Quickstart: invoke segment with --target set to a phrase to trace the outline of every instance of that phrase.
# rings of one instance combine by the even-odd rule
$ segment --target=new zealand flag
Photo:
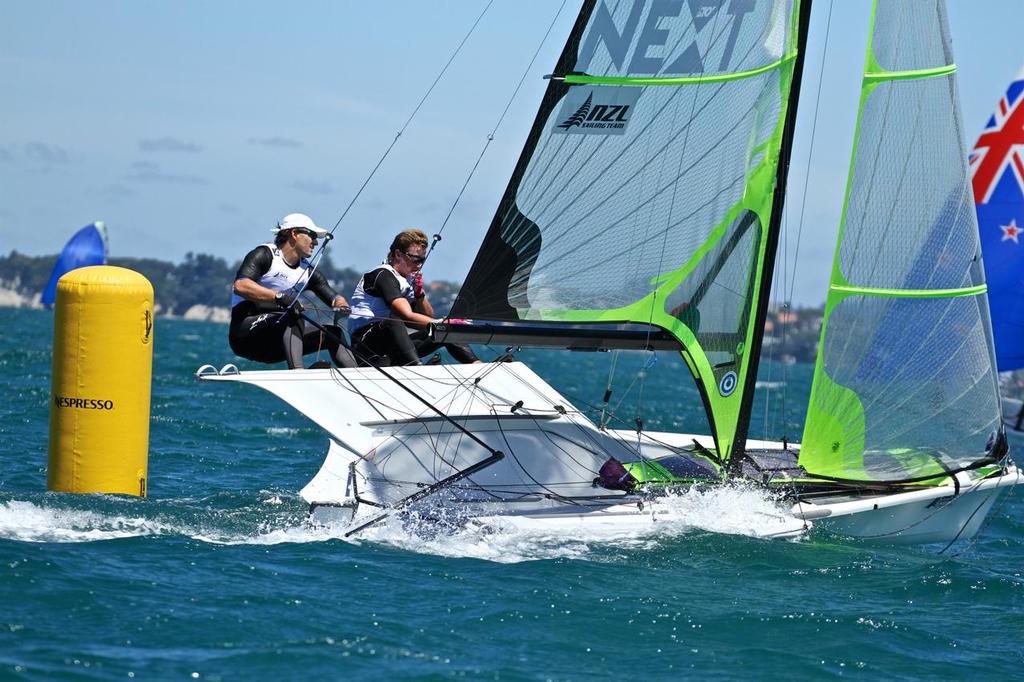
[[[1024,367],[1024,68],[999,102],[970,156],[970,163],[994,333],[998,370],[1007,371]]]

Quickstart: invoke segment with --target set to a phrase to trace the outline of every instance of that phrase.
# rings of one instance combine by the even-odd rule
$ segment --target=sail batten
[[[956,70],[956,64],[950,64],[944,66],[927,69],[919,69],[900,71],[867,71],[864,75],[864,79],[865,83],[885,82],[889,81],[928,78],[953,74]]]
[[[570,84],[583,85],[619,85],[648,86],[671,85],[675,86],[684,85],[695,85],[740,80],[765,73],[779,68],[796,58],[796,55],[788,55],[770,64],[741,72],[692,76],[636,77],[599,76],[586,74],[572,74],[556,77]]]
[[[987,285],[983,284],[975,286],[950,289],[891,289],[853,286],[833,283],[829,290],[843,294],[857,294],[867,296],[898,297],[909,298],[943,298],[963,296],[974,296],[987,293]]]

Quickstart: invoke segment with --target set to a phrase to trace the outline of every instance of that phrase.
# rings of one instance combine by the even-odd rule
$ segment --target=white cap
[[[324,237],[328,231],[316,225],[308,215],[300,213],[292,213],[285,216],[278,221],[277,227],[273,228],[272,232],[278,232],[284,230],[298,228],[305,228],[315,233],[320,238]]]

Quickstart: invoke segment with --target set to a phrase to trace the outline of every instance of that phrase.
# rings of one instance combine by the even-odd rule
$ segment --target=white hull
[[[311,506],[314,521],[340,520],[356,526],[382,513],[380,507],[355,503],[355,499],[386,504],[415,493],[489,457],[488,447],[502,452],[505,458],[433,495],[431,503],[457,498],[461,517],[478,526],[537,530],[570,536],[586,530],[605,529],[617,532],[645,532],[660,523],[687,523],[671,503],[671,496],[653,499],[594,487],[592,481],[602,463],[612,456],[624,462],[659,458],[692,448],[694,441],[712,449],[710,436],[671,433],[600,430],[562,396],[522,363],[388,368],[387,371],[472,432],[487,448],[478,444],[375,369],[266,371],[202,376],[206,380],[250,383],[276,394],[322,427],[330,435],[330,447],[323,466],[301,493]],[[963,541],[977,533],[1000,493],[1024,480],[1012,464],[1000,475],[978,480],[961,473],[959,492],[953,485],[872,496],[833,496],[790,507],[780,502],[772,511],[753,511],[737,531],[757,537],[797,537],[815,526],[840,535],[903,544]],[[748,448],[783,451],[782,443],[749,441]],[[799,448],[789,444],[790,455]]]
[[[918,544],[945,543],[969,539],[978,533],[996,500],[1011,487],[1024,482],[1024,476],[1015,466],[1002,475],[963,485],[957,495],[953,486],[934,488],[827,504],[798,504],[793,507],[794,514],[815,520],[816,526],[836,534],[855,538],[900,544]]]

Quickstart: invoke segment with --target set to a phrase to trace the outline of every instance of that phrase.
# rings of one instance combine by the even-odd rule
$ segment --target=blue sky
[[[148,256],[178,261],[189,251],[211,253],[232,262],[267,237],[278,216],[300,210],[331,228],[486,3],[482,2],[322,2],[286,5],[269,2],[7,2],[0,8],[0,91],[5,92],[0,131],[0,253],[53,254],[78,227],[98,218],[108,223],[111,256]],[[379,261],[393,233],[410,225],[436,232],[559,6],[555,0],[497,0],[340,227],[330,251],[334,263],[365,268]],[[786,282],[798,303],[822,301],[846,170],[864,50],[868,2],[859,0],[816,0],[799,125],[806,132],[817,115],[814,155],[807,171],[808,135],[799,138],[793,159]],[[568,0],[427,267],[428,278],[463,279],[515,163],[550,72],[579,7],[579,0]],[[973,143],[995,103],[1024,60],[1024,4],[1016,0],[948,0],[968,145]],[[798,268],[792,267],[804,177],[809,177]],[[816,98],[824,30],[831,5],[832,14],[822,94]]]

